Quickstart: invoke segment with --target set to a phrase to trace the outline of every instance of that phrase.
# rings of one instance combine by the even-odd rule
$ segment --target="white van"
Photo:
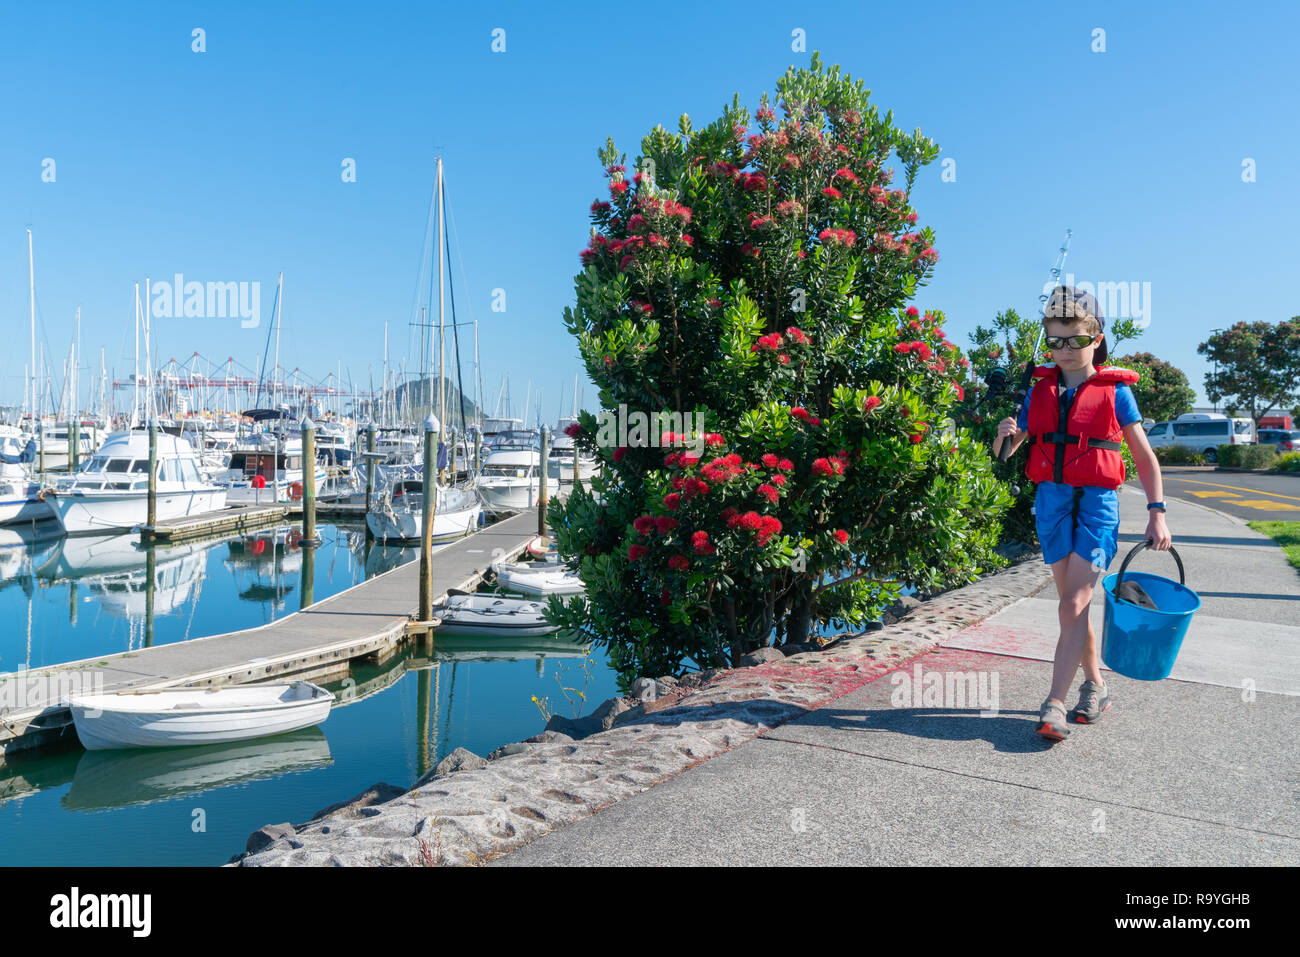
[[[1213,413],[1188,413],[1171,422],[1158,422],[1147,431],[1148,441],[1152,448],[1179,445],[1203,454],[1209,463],[1217,462],[1217,446],[1225,444],[1252,444],[1256,440],[1253,420],[1248,417],[1231,418],[1223,414]]]

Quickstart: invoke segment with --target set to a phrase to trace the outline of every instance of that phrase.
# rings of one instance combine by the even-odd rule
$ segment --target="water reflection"
[[[0,630],[0,673],[67,662],[264,625],[365,579],[364,560],[353,553],[351,529],[320,525],[321,546],[303,550],[299,528],[287,526],[174,545],[143,546],[130,534],[64,537],[56,523],[0,527],[0,619],[11,626]],[[394,566],[407,556],[397,555],[385,559]]]
[[[71,788],[62,798],[62,806],[72,810],[90,810],[150,803],[257,780],[329,767],[333,762],[323,729],[315,727],[274,737],[234,743],[188,747],[83,752],[76,766]]]

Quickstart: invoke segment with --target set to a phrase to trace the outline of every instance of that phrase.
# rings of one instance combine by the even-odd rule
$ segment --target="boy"
[[[1064,699],[1081,663],[1085,676],[1078,703],[1067,717],[1077,723],[1095,723],[1112,702],[1101,674],[1097,640],[1088,616],[1095,583],[1118,551],[1118,494],[1125,475],[1118,438],[1127,441],[1149,502],[1150,517],[1145,535],[1157,550],[1168,550],[1172,540],[1166,525],[1160,466],[1149,446],[1129,384],[1139,380],[1136,372],[1101,365],[1107,356],[1103,318],[1093,295],[1062,285],[1053,291],[1044,310],[1045,341],[1055,361],[1034,368],[1034,382],[1017,422],[1010,417],[1000,421],[993,455],[1011,435],[1012,455],[1027,436],[1034,439],[1026,469],[1028,478],[1038,483],[1033,511],[1045,562],[1053,569],[1059,597],[1060,630],[1050,692],[1042,707],[1036,733],[1054,742],[1069,736]]]

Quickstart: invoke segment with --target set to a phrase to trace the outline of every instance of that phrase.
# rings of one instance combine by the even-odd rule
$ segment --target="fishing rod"
[[[1025,366],[1018,389],[1013,395],[1015,406],[1011,419],[1018,421],[1025,400],[1029,390],[1032,373],[1041,349],[1046,326],[1040,322],[1038,337]],[[1058,285],[1068,252],[1072,231],[1067,228],[1065,238],[1050,272],[1053,288]],[[991,393],[1005,392],[1007,372],[998,366],[991,371],[986,380]],[[1009,456],[1013,444],[1009,436],[1004,438],[998,454],[998,462],[1005,462]],[[1040,317],[1045,314],[1045,305],[1052,293],[1046,292],[1040,295]]]

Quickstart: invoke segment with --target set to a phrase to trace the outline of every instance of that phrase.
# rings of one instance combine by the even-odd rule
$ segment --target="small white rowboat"
[[[256,684],[210,689],[190,689],[77,696],[67,700],[80,741],[88,751],[121,748],[164,747],[224,743],[280,734],[320,724],[327,718],[335,695],[307,681],[297,681],[286,684]]]
[[[582,592],[585,587],[581,577],[557,561],[497,563],[492,565],[499,585],[505,589],[528,594],[545,595],[570,595]]]
[[[520,599],[500,598],[489,594],[450,595],[445,604],[433,608],[434,615],[442,621],[435,631],[435,635],[469,635],[518,637],[548,634],[557,630],[556,626],[547,622],[542,613],[542,604]]]

